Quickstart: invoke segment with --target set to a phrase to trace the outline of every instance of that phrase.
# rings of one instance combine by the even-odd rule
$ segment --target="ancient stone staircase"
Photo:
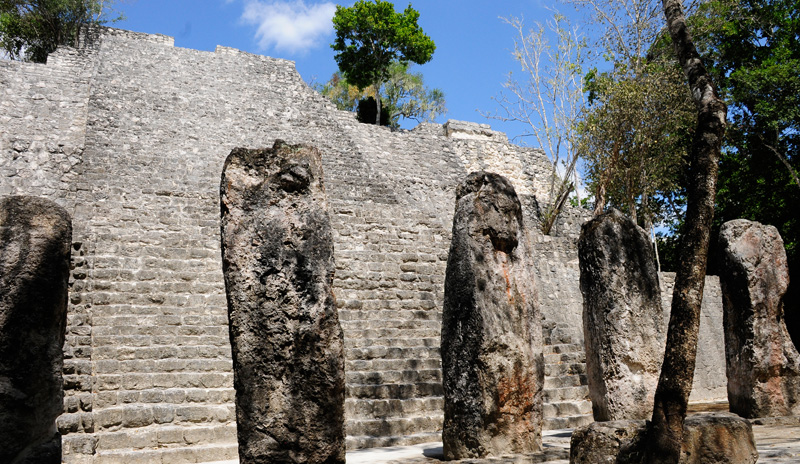
[[[574,328],[559,324],[544,322],[543,327],[544,338],[545,378],[543,395],[544,407],[544,429],[548,430],[578,427],[593,422],[591,403],[587,383],[584,346]]]

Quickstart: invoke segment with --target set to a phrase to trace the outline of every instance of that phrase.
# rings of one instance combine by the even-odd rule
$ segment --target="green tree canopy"
[[[800,11],[795,0],[711,0],[701,4],[688,20],[705,63],[729,109],[729,120],[720,161],[720,170],[714,222],[716,231],[727,220],[744,218],[776,226],[782,235],[793,274],[800,270],[800,227],[795,209],[800,200],[800,183],[797,172],[800,167],[798,152],[800,145],[800,44]],[[667,38],[656,43],[650,50],[650,56],[672,55],[672,42]],[[661,248],[674,257],[674,252],[665,249],[678,243],[667,239]],[[799,293],[794,284],[789,292]]]
[[[683,205],[681,182],[696,121],[696,111],[681,70],[671,62],[658,61],[643,64],[637,72],[622,71],[601,73],[593,71],[586,75],[586,88],[590,95],[589,104],[579,125],[581,155],[585,162],[585,175],[589,189],[594,194],[599,210],[608,205],[627,212],[631,218],[649,230],[653,225],[673,222],[681,213]]]
[[[53,52],[60,45],[75,45],[81,26],[93,24],[102,24],[109,21],[108,15],[110,2],[105,0],[0,0],[0,46],[8,57],[13,59],[40,62],[45,62],[49,53]]]
[[[432,122],[438,117],[446,113],[446,103],[443,91],[435,88],[431,89],[425,86],[422,74],[409,71],[409,65],[395,61],[390,67],[389,77],[384,83],[381,89],[382,99],[382,108],[388,125],[393,128],[399,128],[401,119],[410,119],[419,122],[427,121]],[[359,103],[375,97],[374,86],[362,89],[350,83],[343,77],[341,72],[336,72],[325,85],[318,87],[319,92],[328,98],[341,110],[354,111],[359,107]]]
[[[409,5],[402,13],[397,13],[392,3],[380,0],[371,1],[359,0],[351,8],[338,6],[332,22],[336,31],[336,38],[331,47],[336,53],[334,57],[345,79],[361,89],[372,86],[376,95],[380,95],[381,86],[389,79],[392,62],[399,62],[406,65],[410,62],[421,64],[430,61],[435,50],[435,44],[422,30],[417,23],[419,13]],[[380,114],[380,97],[377,100]]]
[[[694,19],[702,33],[699,38],[709,56],[709,66],[731,111],[731,122],[720,166],[717,223],[738,218],[745,218],[776,226],[784,239],[790,261],[795,269],[800,269],[800,224],[796,210],[800,200],[800,183],[797,172],[800,167],[800,58],[800,10],[796,0],[714,0],[702,6]]]

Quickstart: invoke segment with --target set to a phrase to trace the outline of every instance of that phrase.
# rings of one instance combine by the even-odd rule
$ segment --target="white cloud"
[[[259,47],[264,50],[274,48],[281,51],[294,52],[304,52],[317,45],[319,40],[333,30],[331,19],[335,13],[336,5],[329,2],[307,5],[304,0],[280,1],[246,0],[242,19],[245,23],[257,26],[256,37]]]

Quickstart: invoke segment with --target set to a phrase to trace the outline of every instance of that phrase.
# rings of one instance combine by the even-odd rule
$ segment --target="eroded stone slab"
[[[578,244],[581,289],[583,296],[583,327],[586,353],[588,383],[595,421],[649,418],[652,413],[653,399],[664,354],[666,336],[659,284],[653,248],[646,232],[617,210],[612,210],[584,224]]]
[[[752,427],[748,421],[734,414],[726,413],[695,414],[686,418],[680,464],[754,464],[758,458]],[[570,446],[570,464],[642,464],[641,459],[646,433],[646,422],[642,420],[621,420],[617,421],[595,422],[577,429],[573,433]]]
[[[541,320],[534,283],[532,255],[529,235],[523,224],[520,203],[511,184],[503,176],[485,172],[473,172],[457,189],[453,232],[446,273],[441,346],[445,403],[443,437],[445,459],[459,459],[538,451],[541,446],[543,369]]]
[[[303,145],[288,145],[278,140],[271,149],[249,150],[234,148],[225,163],[221,184],[223,270],[228,301],[233,362],[240,461],[244,463],[345,463],[343,335],[332,291],[334,268],[332,234],[323,184],[320,154],[315,148]]]
[[[49,200],[33,197],[15,196],[0,199],[0,463],[57,464],[61,462],[61,438],[56,429],[56,419],[63,409],[63,388],[62,381],[63,359],[62,347],[64,343],[67,309],[70,252],[72,232],[71,218],[63,208]]]
[[[729,405],[731,411],[747,418],[794,415],[800,414],[800,357],[791,340],[784,321],[783,299],[789,284],[788,266],[783,242],[776,228],[742,219],[726,222],[720,230],[720,245],[721,255],[720,278],[723,294],[723,301]]]

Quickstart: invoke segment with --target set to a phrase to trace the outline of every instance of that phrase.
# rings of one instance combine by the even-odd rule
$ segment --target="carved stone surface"
[[[323,185],[320,152],[310,146],[286,144],[279,139],[271,149],[254,150],[234,149],[225,163],[221,184],[223,270],[228,301],[236,399],[239,456],[242,463],[345,463],[343,335],[331,287],[334,271],[332,234]]]
[[[581,289],[584,301],[583,326],[586,351],[588,383],[595,421],[649,418],[652,412],[654,395],[663,358],[666,337],[663,311],[653,249],[646,232],[617,210],[612,210],[584,224],[578,244]]]
[[[62,369],[63,365],[62,348],[65,336],[70,252],[72,232],[71,218],[65,210],[51,201],[39,198],[18,196],[0,199],[0,463],[61,463],[61,438],[57,431],[55,422],[63,407]]]
[[[457,459],[538,451],[541,447],[543,367],[541,320],[534,283],[532,256],[529,237],[522,220],[520,203],[512,185],[503,176],[485,172],[473,172],[457,189],[452,239],[446,271],[441,347],[445,404],[443,436],[445,459]]]
[[[758,456],[751,424],[746,420],[731,413],[713,413],[687,416],[679,464],[753,464],[758,460]],[[617,421],[595,422],[577,429],[572,434],[570,446],[570,464],[640,464],[646,433],[646,424],[644,420],[621,420]]]
[[[723,297],[728,396],[731,411],[747,418],[800,414],[800,357],[789,336],[783,317],[783,299],[789,284],[788,267],[783,242],[776,228],[741,219],[724,223],[720,232],[721,263],[720,274]]]

